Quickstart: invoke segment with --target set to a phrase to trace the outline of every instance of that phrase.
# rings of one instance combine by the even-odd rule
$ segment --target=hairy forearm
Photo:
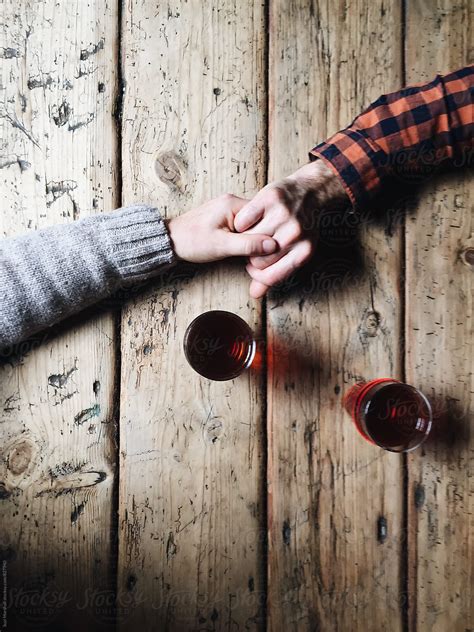
[[[305,165],[283,180],[298,187],[301,196],[310,192],[318,208],[323,208],[329,205],[350,203],[342,183],[341,179],[335,170],[326,165],[322,160],[315,160]]]

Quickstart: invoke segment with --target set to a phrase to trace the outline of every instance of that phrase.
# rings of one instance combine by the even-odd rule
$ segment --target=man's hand
[[[178,259],[195,263],[201,263],[215,261],[232,256],[243,256],[247,257],[268,255],[275,252],[278,246],[275,240],[266,234],[257,234],[256,230],[251,233],[240,234],[235,232],[234,223],[235,214],[249,201],[229,194],[221,196],[166,222],[175,253]]]
[[[246,269],[252,279],[249,294],[254,298],[261,298],[270,287],[284,280],[311,257],[316,236],[317,210],[328,204],[349,202],[338,176],[319,159],[302,167],[284,180],[267,185],[249,202],[238,211],[234,223],[235,229],[246,234],[266,234],[273,237],[278,244],[278,250],[268,255],[252,255]]]

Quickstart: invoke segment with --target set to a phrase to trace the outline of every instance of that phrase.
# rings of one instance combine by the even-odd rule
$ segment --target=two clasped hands
[[[283,281],[311,257],[317,235],[318,219],[324,208],[351,205],[355,213],[368,207],[373,199],[393,177],[402,184],[421,173],[433,174],[446,166],[466,167],[472,164],[474,153],[473,120],[474,64],[443,76],[438,75],[430,82],[381,96],[345,128],[310,151],[311,161],[280,181],[267,184],[251,201],[227,194],[169,220],[162,218],[158,206],[137,204],[109,213],[86,214],[82,219],[0,239],[0,349],[10,346],[108,296],[118,288],[155,276],[167,266],[182,260],[194,263],[210,262],[233,256],[248,257],[247,270],[251,278],[250,295],[257,299],[263,297],[270,287]]]
[[[283,180],[271,183],[261,189],[253,199],[248,200],[229,194],[225,194],[171,220],[167,224],[174,251],[177,258],[188,262],[201,263],[218,260],[233,256],[243,256],[248,258],[246,269],[251,278],[250,294],[254,299],[264,296],[270,287],[281,282],[309,260],[314,248],[316,216],[319,209],[327,203],[350,203],[339,178],[321,159],[305,165]]]
[[[314,160],[279,182],[268,184],[250,201],[232,196],[224,196],[169,222],[169,229],[177,257],[194,262],[212,261],[234,255],[243,255],[249,258],[247,270],[251,278],[250,295],[256,299],[264,296],[268,288],[284,280],[311,257],[315,241],[318,213],[327,205],[352,205],[354,209],[365,208],[391,177],[403,184],[421,173],[433,174],[445,167],[465,167],[472,164],[474,146],[473,129],[473,112],[474,64],[443,76],[437,75],[431,82],[414,86],[382,96],[373,103],[348,126],[310,152]]]

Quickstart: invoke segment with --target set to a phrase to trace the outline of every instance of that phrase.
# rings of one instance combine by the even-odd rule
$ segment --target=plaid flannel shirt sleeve
[[[416,180],[432,174],[443,164],[450,163],[456,166],[463,166],[472,161],[474,145],[474,64],[444,76],[438,75],[429,83],[412,86],[390,94],[383,95],[372,104],[347,127],[313,149],[310,153],[310,160],[321,159],[338,174],[353,205],[359,208],[370,201],[380,190],[388,178],[399,177],[405,180]]]

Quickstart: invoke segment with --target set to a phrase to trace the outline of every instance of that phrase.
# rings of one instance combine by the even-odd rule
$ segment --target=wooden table
[[[0,494],[2,567],[14,605],[7,610],[8,630],[44,624],[55,630],[274,630],[463,632],[474,628],[473,312],[473,190],[466,172],[427,183],[417,196],[385,210],[378,222],[364,221],[358,233],[337,232],[311,288],[273,294],[263,303],[249,298],[246,271],[236,261],[202,268],[197,275],[169,274],[121,302],[116,300],[60,329],[54,337],[4,353],[0,382]],[[275,0],[251,1],[44,0],[1,3],[1,237],[73,220],[136,201],[153,202],[168,218],[226,191],[246,196],[305,162],[309,148],[343,126],[376,97],[411,82],[420,82],[474,61],[473,12],[470,0],[425,2]],[[341,397],[354,380],[388,375],[408,381],[436,400],[449,430],[408,457],[384,452],[361,440],[341,408]],[[209,307],[239,312],[266,341],[266,351],[251,371],[230,383],[211,383],[191,371],[182,352],[183,331],[193,317]]]

